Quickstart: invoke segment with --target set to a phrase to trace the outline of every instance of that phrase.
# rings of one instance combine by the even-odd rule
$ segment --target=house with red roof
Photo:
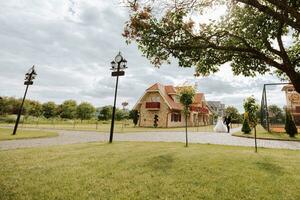
[[[158,119],[157,123],[158,127],[178,127],[185,126],[185,118],[183,112],[183,107],[179,100],[179,95],[178,97],[177,91],[179,87],[175,87],[171,85],[163,85],[159,83],[155,83],[155,84],[148,88],[136,104],[133,109],[139,111],[139,120],[138,124],[142,127],[154,127],[154,119],[156,114]],[[208,107],[203,93],[196,93],[193,104],[190,107],[190,113],[188,117],[188,126],[195,126],[206,125],[211,124],[212,120],[212,114]]]

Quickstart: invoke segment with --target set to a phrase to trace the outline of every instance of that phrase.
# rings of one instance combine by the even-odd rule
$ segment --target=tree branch
[[[253,48],[248,48],[232,46],[219,46],[208,41],[206,41],[206,45],[193,44],[193,45],[188,44],[188,45],[179,44],[171,46],[170,48],[172,49],[181,50],[181,51],[195,49],[195,50],[212,48],[213,49],[222,51],[233,52],[239,52],[248,53],[256,57],[264,62],[269,65],[281,70],[285,70],[284,69],[283,65],[275,61],[264,54]]]
[[[293,20],[288,18],[288,17],[277,12],[270,8],[270,7],[260,4],[259,1],[255,0],[235,0],[237,1],[245,4],[250,5],[256,8],[260,11],[269,15],[270,15],[276,19],[282,22],[284,22],[299,31],[300,31],[300,21],[296,20],[296,21]]]
[[[276,6],[277,8],[289,13],[292,16],[298,21],[300,21],[300,13],[295,8],[288,5],[287,1],[277,0],[265,0],[268,2]]]

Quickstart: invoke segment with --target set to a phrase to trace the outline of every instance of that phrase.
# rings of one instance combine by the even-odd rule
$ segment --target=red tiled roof
[[[176,94],[176,90],[175,90],[174,86],[170,85],[166,85],[168,86],[165,86],[165,91],[166,89],[167,94]]]
[[[158,90],[160,84],[158,83],[156,83],[154,84],[147,89],[146,90],[146,91],[153,90]]]

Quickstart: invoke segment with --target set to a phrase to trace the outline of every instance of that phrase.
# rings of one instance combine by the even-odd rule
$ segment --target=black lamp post
[[[115,58],[111,63],[112,76],[116,76],[117,77],[116,82],[115,92],[114,99],[114,103],[112,117],[110,133],[109,143],[112,143],[113,139],[114,124],[115,116],[116,104],[117,92],[118,86],[119,76],[124,76],[125,74],[125,73],[124,69],[128,68],[126,66],[127,62],[122,56],[120,52],[119,52],[117,56]]]
[[[33,80],[34,80],[37,74],[35,70],[34,66],[29,69],[29,70],[25,75],[25,80],[24,85],[26,85],[26,87],[23,99],[21,105],[19,109],[17,118],[13,132],[13,136],[14,135],[16,134],[19,122],[23,107],[26,96],[28,89],[29,85],[32,85],[33,84]]]

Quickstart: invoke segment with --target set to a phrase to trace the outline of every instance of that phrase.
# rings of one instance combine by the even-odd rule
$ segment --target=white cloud
[[[38,76],[36,81],[29,91],[28,98],[44,101],[55,101],[59,103],[67,99],[75,99],[79,101],[89,101],[98,106],[112,104],[115,84],[115,79],[110,76],[110,62],[120,50],[128,61],[128,67],[125,77],[120,78],[118,105],[123,101],[129,101],[131,108],[147,87],[156,82],[176,85],[185,81],[198,82],[199,90],[205,93],[207,100],[221,100],[228,104],[241,108],[243,99],[253,93],[259,100],[263,83],[279,81],[275,78],[270,76],[259,76],[255,78],[247,78],[240,76],[233,76],[228,64],[224,65],[218,73],[210,77],[198,78],[193,77],[193,68],[179,68],[176,62],[163,66],[159,69],[155,68],[143,57],[134,44],[127,46],[121,35],[125,21],[129,19],[126,8],[119,5],[119,0],[109,1],[89,0],[83,1],[71,0],[67,1],[55,0],[51,1],[29,0],[24,1],[13,0],[0,2],[0,84],[0,96],[12,96],[21,97],[24,91],[23,82],[24,74],[34,63],[37,68]]]

